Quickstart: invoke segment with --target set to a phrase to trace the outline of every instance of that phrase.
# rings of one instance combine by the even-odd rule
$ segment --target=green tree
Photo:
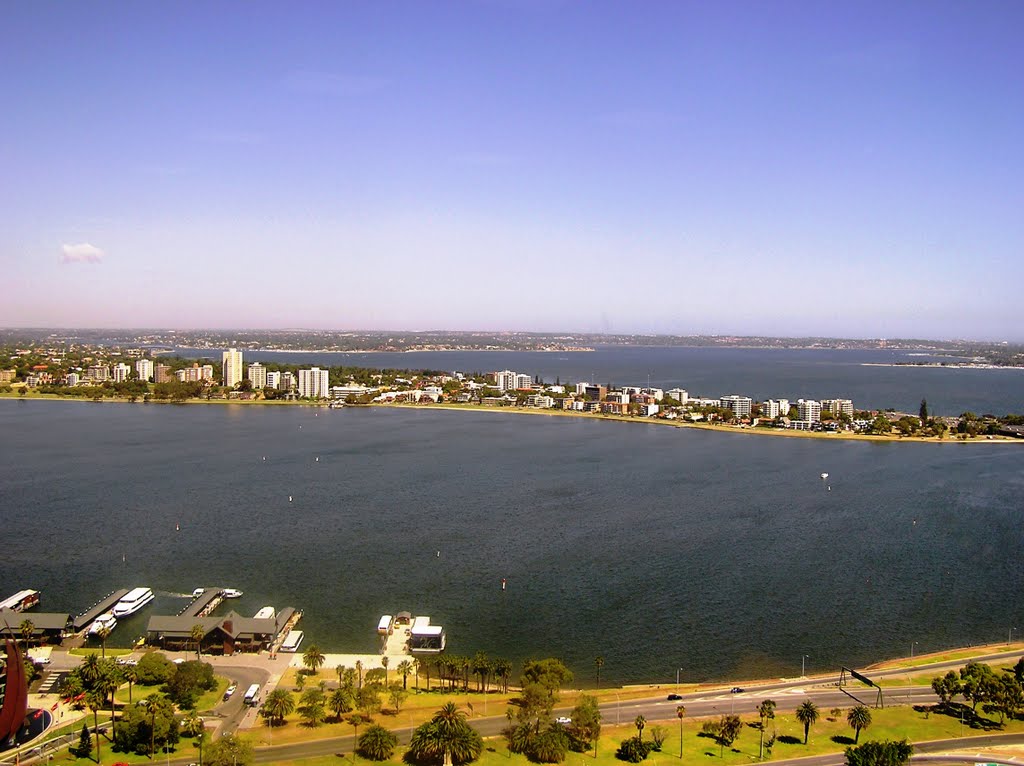
[[[442,763],[446,766],[469,763],[477,759],[482,752],[483,744],[480,734],[470,727],[463,712],[458,710],[454,703],[450,702],[444,705],[429,721],[416,728],[411,739],[408,752],[413,760],[420,763],[431,764]]]
[[[643,731],[646,725],[646,718],[642,715],[638,715],[634,721],[634,725],[637,730],[637,739],[642,741]]]
[[[380,725],[374,724],[368,727],[358,739],[358,752],[367,759],[377,761],[384,761],[390,759],[398,743],[398,737],[392,732]]]
[[[369,719],[360,714],[356,713],[349,716],[346,720],[354,729],[354,739],[358,742],[358,728],[363,724],[369,722]]]
[[[388,670],[390,662],[389,657],[385,655],[381,657],[381,666],[384,671],[384,683],[385,689],[389,684]]]
[[[105,659],[105,644],[111,633],[111,629],[108,625],[103,625],[95,633],[101,644],[101,654],[103,659]]]
[[[141,658],[136,666],[136,670],[138,674],[138,683],[145,686],[161,684],[166,682],[174,671],[175,665],[163,654],[159,652],[148,652]]]
[[[317,644],[310,644],[303,654],[303,664],[315,675],[323,665],[326,659],[323,653]]]
[[[845,751],[845,760],[846,766],[904,766],[909,760],[913,752],[913,746],[905,739],[898,741],[872,741],[856,747],[848,747]]]
[[[312,688],[305,691],[302,695],[298,708],[299,714],[305,725],[311,728],[318,727],[326,718],[324,693],[318,688]]]
[[[891,432],[892,426],[890,422],[883,414],[879,414],[873,421],[871,425],[871,431],[875,434],[887,435]]]
[[[35,624],[29,619],[24,619],[19,626],[19,630],[26,649],[29,647],[35,630]]]
[[[776,704],[774,700],[770,699],[765,699],[760,704],[758,708],[760,741],[759,742],[759,760],[763,758],[764,744],[764,734],[767,721],[774,719],[775,715]]]
[[[597,699],[593,695],[581,694],[571,714],[571,723],[568,730],[570,738],[570,746],[579,745],[573,749],[585,750],[590,748],[600,737],[601,729],[601,715]]]
[[[380,712],[382,705],[380,694],[377,686],[365,685],[356,692],[356,707],[365,715],[370,716]]]
[[[686,712],[685,705],[678,705],[676,709],[676,714],[679,721],[680,751],[679,759],[682,759],[683,755],[683,722]]]
[[[205,766],[248,766],[253,763],[254,755],[254,749],[252,745],[232,734],[226,734],[215,741],[207,748]]]
[[[396,668],[397,672],[402,676],[403,681],[402,686],[403,690],[407,689],[407,679],[409,675],[413,674],[414,670],[412,662],[408,660],[403,660]]]
[[[208,663],[197,661],[186,661],[175,666],[173,673],[162,689],[172,701],[182,708],[193,708],[196,704],[203,691],[209,691],[215,689],[217,685],[212,666]]]
[[[78,745],[74,748],[72,754],[79,758],[85,759],[91,757],[92,747],[92,743],[91,734],[86,724],[83,724],[79,739]]]
[[[847,716],[847,721],[851,727],[855,729],[855,744],[859,742],[859,735],[862,729],[868,728],[873,720],[869,709],[863,705],[857,705],[850,709]]]
[[[295,701],[291,693],[284,689],[279,687],[270,692],[265,699],[260,712],[267,720],[269,725],[283,725],[285,718],[295,710]]]
[[[401,707],[408,695],[408,693],[397,681],[388,688],[388,698],[390,703],[396,714],[400,711]]]
[[[532,761],[540,763],[560,763],[565,760],[569,742],[569,738],[564,728],[558,724],[551,724],[545,729],[532,739],[527,755]]]
[[[927,423],[929,415],[928,414],[928,407],[926,399],[923,398],[921,401],[919,411],[919,416],[921,425],[923,426]]]
[[[350,689],[343,687],[339,687],[332,692],[327,703],[329,709],[335,714],[335,718],[340,721],[343,714],[350,712],[354,709],[354,696]]]
[[[195,646],[197,654],[197,661],[201,661],[201,644],[206,635],[206,631],[203,625],[197,623],[190,629],[190,638]]]
[[[639,763],[647,758],[650,752],[653,748],[653,744],[644,742],[636,737],[631,737],[621,742],[615,756],[621,760],[632,763]]]
[[[972,710],[976,711],[977,705],[988,701],[993,695],[996,677],[989,665],[971,661],[960,671],[961,683],[961,695],[972,704]]]
[[[101,756],[100,731],[98,725],[98,712],[103,709],[106,703],[106,696],[100,691],[95,690],[87,693],[86,700],[88,707],[92,710],[94,717],[94,729],[96,741],[97,763],[101,763]]]
[[[128,684],[129,704],[132,704],[132,692],[133,686],[138,680],[138,674],[136,668],[133,666],[128,666],[123,669],[122,674],[124,681]]]
[[[805,734],[804,745],[808,743],[810,727],[819,720],[819,711],[816,705],[810,700],[806,700],[796,709],[796,718],[804,727]]]

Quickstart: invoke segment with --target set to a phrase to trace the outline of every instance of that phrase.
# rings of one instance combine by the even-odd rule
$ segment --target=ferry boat
[[[303,638],[303,632],[299,630],[291,630],[281,645],[280,651],[285,652],[296,652]]]
[[[152,589],[147,587],[136,587],[118,601],[112,611],[114,616],[122,618],[131,615],[138,611],[154,599],[154,595]]]
[[[198,598],[205,592],[206,588],[202,587],[198,587],[192,591],[192,598]]]
[[[0,602],[0,611],[8,609],[17,612],[21,612],[30,609],[38,604],[40,599],[38,591],[27,589],[18,592]]]
[[[272,606],[264,606],[256,612],[253,619],[274,619],[276,616],[276,609]]]
[[[91,625],[88,630],[89,635],[97,635],[102,629],[107,628],[110,632],[117,626],[117,618],[110,612],[106,612],[98,617]]]
[[[243,596],[243,592],[235,589],[228,588],[221,591],[221,595],[225,598],[230,599],[239,598]]]
[[[412,653],[421,653],[438,654],[444,651],[446,647],[446,635],[442,626],[430,624],[430,618],[426,616],[418,616],[413,620],[410,632],[410,641],[409,646]]]

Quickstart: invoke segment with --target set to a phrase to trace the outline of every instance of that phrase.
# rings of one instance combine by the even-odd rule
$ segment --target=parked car
[[[233,695],[237,688],[237,686],[234,682],[227,687],[227,688],[223,696],[223,700],[226,701]]]

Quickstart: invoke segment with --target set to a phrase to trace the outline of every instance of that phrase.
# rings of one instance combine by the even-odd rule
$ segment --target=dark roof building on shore
[[[242,616],[233,611],[225,616],[151,616],[147,628],[147,643],[167,649],[195,649],[192,629],[198,625],[204,629],[204,636],[200,644],[201,650],[217,654],[232,654],[239,651],[253,652],[269,648],[276,637],[288,624],[295,612],[292,607],[280,610],[274,618],[260,619]]]
[[[17,636],[21,636],[20,625],[27,621],[33,625],[32,640],[57,643],[71,627],[72,619],[69,613],[22,613],[11,610],[0,610],[0,625],[6,624]]]

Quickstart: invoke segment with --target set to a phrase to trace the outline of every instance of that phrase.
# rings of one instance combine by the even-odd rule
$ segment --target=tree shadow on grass
[[[854,739],[844,735],[835,735],[830,738],[834,743],[841,745],[854,745],[855,743]]]
[[[790,735],[781,735],[777,738],[779,742],[785,744],[803,744],[802,740],[797,737]]]

